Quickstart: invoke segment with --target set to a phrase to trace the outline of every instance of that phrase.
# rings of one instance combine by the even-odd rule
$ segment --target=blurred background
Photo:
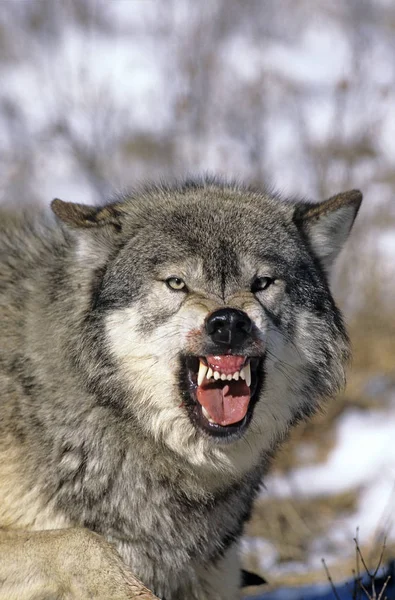
[[[326,580],[321,558],[325,559],[334,580],[351,576],[355,563],[355,536],[369,564],[376,564],[386,538],[384,562],[395,555],[395,180],[395,3],[388,0],[201,0],[0,0],[0,202],[16,205],[36,202],[47,203],[55,196],[75,202],[94,203],[146,180],[156,181],[207,171],[257,184],[272,185],[285,194],[319,200],[354,187],[364,191],[365,200],[348,245],[340,259],[333,280],[333,292],[346,317],[355,350],[347,390],[310,423],[299,427],[278,457],[259,498],[243,542],[244,564],[266,576],[272,584]]]

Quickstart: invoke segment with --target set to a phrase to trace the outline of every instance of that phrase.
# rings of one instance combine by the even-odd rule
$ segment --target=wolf
[[[134,587],[134,575],[159,598],[170,600],[235,600],[240,597],[241,576],[238,543],[272,456],[293,425],[309,417],[343,386],[350,347],[343,320],[328,286],[332,266],[351,229],[362,200],[362,194],[354,189],[317,203],[281,197],[275,193],[207,178],[139,189],[98,207],[54,200],[51,211],[2,212],[0,230],[0,599],[124,600],[135,597],[154,597]]]

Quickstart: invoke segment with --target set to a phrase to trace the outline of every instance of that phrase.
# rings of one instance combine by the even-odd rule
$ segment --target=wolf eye
[[[266,290],[269,286],[273,284],[275,280],[274,278],[269,277],[265,276],[267,277],[256,277],[252,283],[251,286],[251,292],[254,293]]]
[[[174,290],[179,291],[185,289],[186,289],[186,285],[184,281],[180,278],[176,277],[170,277],[166,279],[166,283],[168,287]]]

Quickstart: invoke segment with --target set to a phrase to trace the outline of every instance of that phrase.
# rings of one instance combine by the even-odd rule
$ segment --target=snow
[[[390,563],[389,567],[380,568],[375,579],[375,591],[373,591],[370,577],[366,575],[362,576],[362,583],[367,591],[367,594],[351,580],[335,584],[335,592],[329,583],[318,584],[300,587],[290,588],[282,588],[271,591],[263,591],[258,595],[251,595],[244,600],[346,600],[350,600],[358,598],[384,599],[394,600],[395,596],[394,563]],[[385,588],[385,593],[381,594],[384,586]]]
[[[338,420],[335,446],[324,463],[306,466],[296,469],[286,478],[276,475],[268,477],[264,482],[267,493],[275,497],[291,496],[312,497],[333,495],[355,489],[359,490],[357,512],[346,518],[341,517],[331,526],[331,530],[327,535],[324,548],[330,538],[338,547],[350,546],[350,542],[359,528],[359,539],[362,544],[370,540],[377,534],[387,535],[387,539],[395,540],[394,514],[392,509],[395,501],[395,447],[394,443],[395,421],[395,398],[388,410],[349,410]],[[318,540],[312,556],[316,557]]]
[[[172,118],[172,88],[168,86],[163,62],[169,59],[169,47],[156,39],[133,37],[109,37],[98,32],[88,38],[81,30],[65,26],[62,36],[49,55],[46,48],[37,45],[33,48],[37,60],[17,65],[3,66],[1,70],[3,92],[23,110],[31,125],[38,129],[48,122],[48,106],[54,110],[61,100],[68,113],[68,119],[72,118],[72,124],[81,136],[87,133],[86,129],[92,118],[92,104],[103,103],[118,112],[126,111],[127,117],[135,127],[158,132],[169,125]],[[34,101],[26,102],[27,90]]]
[[[376,241],[377,245],[380,255],[380,263],[383,259],[384,264],[388,264],[391,265],[393,270],[395,265],[394,263],[395,251],[395,231],[391,230],[389,231],[381,231]]]
[[[330,493],[338,493],[371,483],[381,474],[395,480],[395,446],[393,442],[395,427],[395,411],[362,411],[350,410],[339,419],[336,435],[337,441],[335,447],[325,463],[301,468],[294,471],[290,487],[279,477],[271,477],[266,480],[266,487],[276,494],[285,495],[300,490],[301,494],[313,496],[326,495]]]
[[[157,28],[157,13],[155,0],[144,0],[144,2],[134,2],[131,4],[130,0],[114,0],[108,4],[107,13],[117,31],[129,32],[136,28],[145,27],[152,27],[155,31]]]
[[[304,29],[300,45],[293,45],[275,44],[265,52],[264,59],[265,66],[284,75],[292,81],[306,85],[330,87],[348,75],[351,67],[349,48],[344,35],[334,23],[316,20]]]
[[[272,568],[276,565],[278,558],[278,552],[273,544],[266,540],[259,537],[249,537],[245,536],[242,540],[241,545],[241,555],[251,552],[259,559],[259,566],[262,573],[271,572]]]
[[[256,81],[257,72],[273,73],[281,75],[294,82],[317,87],[324,85],[326,89],[348,75],[351,65],[349,48],[343,32],[333,23],[314,21],[311,26],[307,26],[298,40],[292,43],[285,44],[281,42],[269,41],[260,41],[259,45],[254,43],[246,36],[230,37],[222,49],[222,56],[237,77],[246,84]]]

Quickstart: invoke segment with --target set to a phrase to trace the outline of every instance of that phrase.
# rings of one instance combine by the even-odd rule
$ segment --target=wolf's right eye
[[[180,278],[176,277],[170,277],[166,279],[166,283],[169,288],[177,291],[186,290],[186,285],[184,281]]]
[[[266,276],[262,276],[264,277],[256,277],[252,283],[251,285],[251,289],[252,293],[256,293],[257,292],[266,290],[266,289],[275,282],[274,278]]]

